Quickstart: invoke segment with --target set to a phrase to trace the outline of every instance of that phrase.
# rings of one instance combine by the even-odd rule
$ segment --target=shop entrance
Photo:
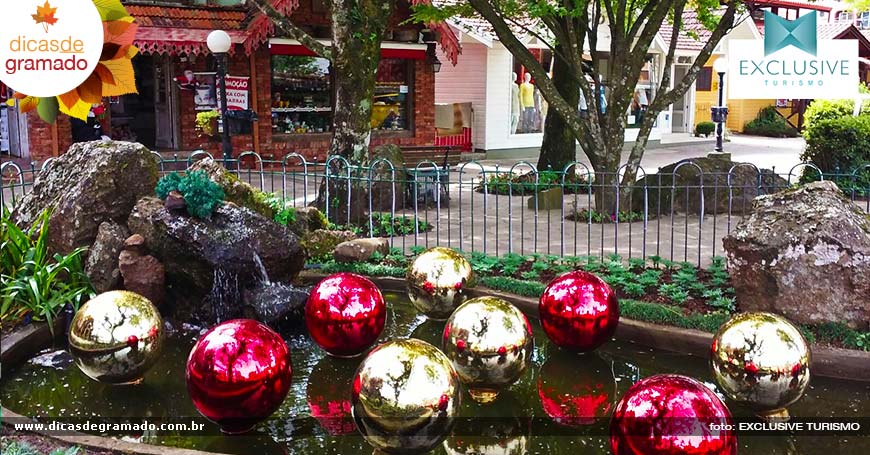
[[[134,58],[133,63],[137,81],[138,94],[123,96],[112,104],[112,139],[138,142],[153,150],[177,150],[180,142],[178,111],[178,90],[174,81],[174,62],[168,58],[140,54]]]

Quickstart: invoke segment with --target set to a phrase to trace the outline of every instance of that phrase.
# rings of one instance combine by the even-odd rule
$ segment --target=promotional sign
[[[19,0],[12,2],[4,2],[4,20],[0,32],[0,62],[3,66],[0,72],[0,79],[13,90],[35,97],[52,97],[62,95],[75,89],[85,82],[96,69],[103,51],[104,39],[104,29],[100,13],[92,0]]]
[[[818,40],[817,12],[812,12],[793,21],[789,21],[769,12],[764,12],[765,33],[763,45],[756,40],[733,40],[729,42],[729,99],[828,99],[853,98],[858,94],[859,72],[858,40]]]
[[[247,110],[249,106],[250,78],[246,77],[226,76],[228,110]]]

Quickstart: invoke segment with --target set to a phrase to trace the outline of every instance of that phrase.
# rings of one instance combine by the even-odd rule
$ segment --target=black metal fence
[[[824,173],[810,163],[800,164],[783,173],[761,170],[751,163],[738,163],[723,171],[705,171],[696,161],[681,162],[669,172],[649,174],[641,168],[632,188],[624,188],[617,179],[598,178],[584,163],[572,163],[559,171],[540,171],[525,160],[506,167],[473,161],[449,168],[428,161],[407,169],[379,159],[363,167],[353,165],[341,157],[331,157],[325,162],[312,162],[295,153],[279,161],[266,160],[251,151],[224,165],[245,182],[282,200],[285,207],[300,208],[319,201],[329,220],[335,224],[390,236],[393,247],[407,251],[414,247],[444,246],[493,255],[510,253],[564,256],[605,256],[616,253],[626,259],[656,257],[706,266],[714,256],[723,254],[721,239],[733,231],[741,218],[749,214],[753,199],[810,180],[834,180],[854,203],[870,213],[870,166],[848,172]],[[12,205],[30,190],[36,173],[52,165],[50,160],[24,168],[12,162],[2,163],[2,204]],[[163,157],[155,153],[162,174],[185,170],[197,160],[210,157],[206,152],[196,152],[186,159]],[[596,210],[596,193],[608,191],[616,198],[610,210]],[[367,214],[361,219],[352,219],[353,207]],[[618,183],[606,186],[598,182],[611,180]],[[617,173],[620,178],[626,169],[622,168]],[[356,191],[340,191],[349,187]]]

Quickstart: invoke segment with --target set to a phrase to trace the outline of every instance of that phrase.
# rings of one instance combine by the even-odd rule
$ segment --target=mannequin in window
[[[534,127],[536,114],[535,105],[535,86],[531,81],[532,77],[530,73],[525,73],[523,84],[519,86],[520,92],[520,101],[522,109],[521,132],[531,132]]]
[[[518,74],[514,72],[512,73],[511,88],[511,134],[516,134],[519,123],[521,110],[520,103],[520,88],[517,83],[518,79]]]

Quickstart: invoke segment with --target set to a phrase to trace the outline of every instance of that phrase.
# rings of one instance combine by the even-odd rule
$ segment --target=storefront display
[[[333,106],[333,82],[328,60],[307,56],[272,55],[272,104],[273,132],[279,134],[308,134],[329,132],[332,124]],[[373,130],[410,130],[410,108],[412,93],[413,72],[410,60],[398,59],[382,59],[379,65],[373,105],[371,126]]]
[[[531,74],[519,62],[514,62],[512,71],[511,98],[511,134],[523,134],[542,133],[548,109],[547,103],[535,83]],[[552,74],[552,53],[548,50],[536,50],[533,53],[545,69]]]

